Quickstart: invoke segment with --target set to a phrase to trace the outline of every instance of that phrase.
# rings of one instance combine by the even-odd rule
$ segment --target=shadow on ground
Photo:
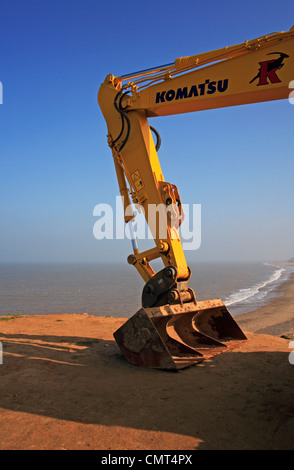
[[[1,384],[0,397],[2,409],[65,420],[83,424],[90,424],[108,427],[118,426],[127,429],[172,433],[193,437],[199,440],[198,449],[293,449],[294,375],[285,352],[258,352],[252,353],[236,351],[215,357],[212,361],[175,373],[135,367],[126,362],[114,341],[94,340],[88,337],[17,334],[19,335],[1,335],[4,357],[0,370]]]

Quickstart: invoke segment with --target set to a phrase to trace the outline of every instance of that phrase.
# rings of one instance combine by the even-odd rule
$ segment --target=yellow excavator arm
[[[194,292],[187,286],[192,272],[187,265],[178,229],[184,217],[181,200],[176,186],[165,181],[157,153],[160,141],[157,131],[149,125],[148,118],[286,98],[289,96],[289,83],[294,77],[294,27],[288,32],[274,33],[240,44],[193,56],[176,59],[174,63],[119,77],[108,75],[98,91],[98,101],[108,127],[108,143],[112,150],[116,172],[125,210],[125,222],[131,225],[135,215],[130,208],[134,204],[143,209],[146,220],[155,242],[156,247],[140,253],[135,238],[133,242],[133,254],[128,257],[128,262],[136,267],[145,282],[142,297],[142,309],[114,334],[116,341],[127,358],[134,364],[169,369],[177,369],[197,362],[217,351],[246,338],[219,298],[214,301],[197,302]],[[165,267],[156,274],[151,266],[150,262],[160,256]],[[166,231],[159,228],[164,220]],[[152,132],[158,137],[154,144]],[[159,216],[154,218],[154,207]]]
[[[293,77],[294,27],[288,32],[275,33],[237,45],[198,55],[176,59],[172,66],[166,66],[160,73],[160,69],[152,74],[148,72],[140,77],[134,77],[134,81],[127,84],[132,90],[133,94],[132,99],[126,100],[127,109],[144,109],[147,116],[161,116],[259,102],[287,98],[289,94],[289,83]],[[118,84],[123,78],[113,79]],[[127,75],[124,79],[129,79]]]

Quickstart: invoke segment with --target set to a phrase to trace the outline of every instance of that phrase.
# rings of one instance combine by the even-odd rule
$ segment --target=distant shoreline
[[[274,288],[275,296],[269,303],[255,310],[233,316],[243,331],[258,334],[266,334],[283,337],[287,339],[294,339],[294,273],[291,273],[290,277],[285,281]],[[59,314],[30,314],[2,315],[0,319],[5,317],[10,318],[31,318],[39,321],[42,319],[48,318],[48,322],[54,321],[54,318],[91,318],[101,319],[106,321],[123,323],[129,319],[125,317],[117,317],[113,315],[93,315],[90,313],[79,314],[73,313],[61,313]]]
[[[275,280],[271,285],[269,294],[262,300],[262,305],[260,302],[254,304],[263,306],[255,309],[253,302],[246,304],[241,302],[229,303],[227,304],[225,299],[219,294],[216,296],[220,296],[238,323],[244,324],[247,329],[252,332],[263,332],[278,335],[290,334],[294,332],[294,273],[287,274],[286,279],[280,278],[277,283]],[[44,308],[44,313],[39,313],[30,308],[30,303],[24,313],[16,311],[12,308],[9,312],[0,313],[0,319],[3,317],[17,314],[22,316],[27,315],[42,315],[47,316],[56,314],[57,315],[62,315],[67,312],[65,303],[61,303],[56,310],[52,313]],[[107,309],[102,309],[103,315],[96,313],[91,314],[91,309],[82,305],[83,311],[80,307],[77,311],[82,316],[83,312],[87,312],[92,316],[102,316],[118,318],[123,317],[125,321],[129,318],[119,311],[118,316],[112,315],[116,312],[114,311],[111,304]],[[272,262],[272,265],[278,268],[286,267],[290,267],[294,268],[294,262],[288,261]],[[75,315],[71,311],[75,312],[75,304],[72,302],[69,314]],[[241,308],[238,310],[239,303],[241,303]],[[42,298],[38,300],[41,302]]]
[[[294,334],[294,273],[292,273],[287,281],[284,282],[275,288],[275,290],[278,296],[272,299],[270,303],[255,310],[250,312],[238,315],[236,319],[240,326],[247,331],[255,333],[261,333],[270,334],[276,336],[287,336],[291,338]],[[292,263],[287,264],[293,266],[293,263]],[[285,265],[284,263],[280,263],[280,265]]]

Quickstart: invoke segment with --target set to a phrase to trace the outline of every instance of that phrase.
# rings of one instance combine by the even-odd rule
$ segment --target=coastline
[[[288,281],[278,287],[277,295],[270,304],[250,313],[238,315],[237,320],[248,339],[230,352],[224,352],[200,364],[175,373],[131,366],[122,356],[113,338],[113,332],[125,322],[126,318],[92,316],[88,314],[33,315],[17,316],[0,320],[0,340],[3,346],[3,362],[0,366],[0,450],[191,450],[294,450],[293,436],[294,422],[293,392],[294,386],[293,366],[289,359],[289,346],[294,324],[294,272]]]
[[[255,310],[248,313],[241,314],[235,317],[240,327],[247,331],[254,333],[263,333],[278,336],[282,336],[292,338],[294,335],[294,273],[292,273],[287,281],[284,282],[274,289],[274,298],[267,304]]]

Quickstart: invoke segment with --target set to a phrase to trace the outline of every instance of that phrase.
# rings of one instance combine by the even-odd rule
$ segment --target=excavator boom
[[[149,72],[129,83],[135,91],[133,99],[127,103],[133,109],[144,109],[148,117],[169,115],[230,106],[282,99],[287,98],[289,94],[289,83],[293,78],[294,27],[288,32],[274,33],[237,45],[198,55],[176,59],[174,63],[163,67],[164,71]],[[129,78],[125,76],[124,81]]]
[[[128,360],[135,365],[175,370],[194,364],[236,345],[247,338],[220,299],[199,302],[192,289],[188,287],[191,271],[187,264],[180,237],[179,229],[184,217],[181,199],[176,185],[165,181],[157,153],[160,145],[160,139],[156,130],[148,124],[148,118],[265,101],[288,98],[289,84],[294,76],[294,27],[288,32],[274,33],[240,44],[193,56],[176,59],[174,63],[118,77],[109,74],[99,88],[98,101],[108,127],[108,143],[112,151],[114,163],[125,212],[125,222],[131,225],[135,217],[134,206],[142,210],[155,242],[155,247],[141,253],[134,238],[133,251],[127,261],[135,267],[145,282],[142,294],[142,308],[113,334],[118,345]],[[159,272],[154,272],[150,262],[160,257],[164,266]],[[157,136],[155,144],[151,132]]]

